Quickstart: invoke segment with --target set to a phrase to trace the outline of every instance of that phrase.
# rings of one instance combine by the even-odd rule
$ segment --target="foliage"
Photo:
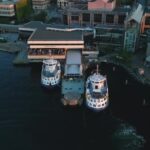
[[[48,14],[44,11],[41,11],[41,12],[33,16],[33,20],[38,21],[40,21],[45,22],[47,15]]]
[[[16,6],[16,10],[17,22],[21,23],[20,22],[28,21],[29,19],[29,17],[32,11],[31,2],[30,0],[21,0],[17,2]]]
[[[113,53],[114,52],[113,48],[114,49],[112,45],[112,47],[105,45],[107,46],[100,46],[98,45],[99,52],[99,56],[101,56]]]
[[[133,55],[134,54],[124,49],[120,51],[119,51],[117,56],[115,57],[122,62],[126,63],[130,63],[132,59]]]
[[[117,0],[117,4],[120,5],[131,5],[133,2],[133,0]]]
[[[0,17],[0,23],[9,24],[11,21],[11,19],[6,17]]]

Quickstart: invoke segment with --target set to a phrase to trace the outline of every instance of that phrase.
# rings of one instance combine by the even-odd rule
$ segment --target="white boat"
[[[42,86],[50,88],[59,85],[61,77],[61,69],[60,62],[56,60],[52,59],[46,59],[48,60],[43,60],[43,62],[41,74],[41,82]]]
[[[109,102],[108,89],[107,80],[106,76],[101,75],[98,70],[98,65],[97,67],[97,71],[88,77],[86,83],[86,103],[87,107],[95,111],[99,111],[103,110],[108,106]]]

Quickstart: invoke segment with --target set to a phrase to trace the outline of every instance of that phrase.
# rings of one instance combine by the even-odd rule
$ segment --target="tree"
[[[120,5],[131,5],[133,2],[133,0],[116,0],[117,4]]]
[[[47,15],[48,14],[44,11],[39,12],[41,13],[36,14],[33,18],[33,20],[38,21],[40,21],[45,22]]]
[[[31,1],[29,0],[21,0],[17,2],[16,7],[16,13],[17,21],[19,22],[23,22],[29,19],[29,17],[32,11],[31,5]]]

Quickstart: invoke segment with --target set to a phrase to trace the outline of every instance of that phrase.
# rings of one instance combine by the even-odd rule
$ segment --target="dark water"
[[[142,103],[143,99],[150,100],[150,89],[148,86],[144,86],[138,83],[128,76],[126,72],[120,68],[117,67],[113,73],[112,65],[101,64],[101,69],[102,73],[107,74],[109,87],[110,99],[111,102],[108,111],[101,113],[94,113],[87,110],[84,105],[82,107],[69,109],[67,108],[63,108],[60,102],[60,89],[51,91],[43,90],[40,85],[40,73],[41,65],[19,67],[13,66],[12,61],[15,55],[4,53],[0,53],[0,150],[51,150],[49,149],[58,150],[60,149],[65,150],[89,150],[94,150],[101,149],[105,150],[109,149],[113,149],[111,145],[111,134],[118,124],[117,120],[112,119],[113,115],[129,123],[136,128],[137,132],[145,138],[147,142],[144,149],[149,149],[149,142],[150,135],[149,131],[150,123],[150,110],[149,106],[142,107]],[[127,77],[129,82],[128,87],[124,84]]]

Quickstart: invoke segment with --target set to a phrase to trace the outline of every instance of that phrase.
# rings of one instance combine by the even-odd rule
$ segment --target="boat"
[[[90,109],[94,111],[98,111],[96,112],[103,110],[107,107],[109,103],[109,99],[108,90],[107,80],[106,76],[101,75],[99,72],[99,67],[97,64],[97,67],[96,72],[92,73],[87,79],[86,84],[86,96],[85,94],[86,102],[86,106]]]
[[[50,88],[58,86],[60,84],[61,76],[61,66],[59,61],[58,60],[50,59],[45,59],[47,60],[43,60],[43,62],[41,74],[41,83],[43,87]]]
[[[81,50],[68,50],[66,57],[66,61],[65,65],[64,76],[62,77],[61,92],[62,97],[61,100],[63,105],[66,106],[80,106],[82,104],[84,95],[84,81],[83,70],[81,60],[82,55],[81,54]]]

